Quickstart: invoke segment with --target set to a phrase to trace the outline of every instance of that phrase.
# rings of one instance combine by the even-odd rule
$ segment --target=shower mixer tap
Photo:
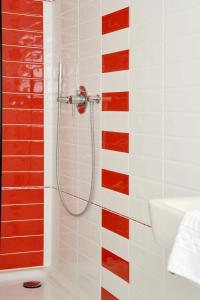
[[[86,111],[87,105],[89,102],[91,105],[96,103],[97,105],[101,100],[101,99],[100,95],[88,95],[86,88],[84,86],[80,86],[79,90],[77,90],[75,95],[63,96],[62,92],[63,88],[63,67],[61,63],[59,64],[58,83],[58,94],[57,101],[60,103],[72,104],[72,114],[73,116],[75,111],[75,107],[77,108],[78,112],[82,114],[83,113]]]

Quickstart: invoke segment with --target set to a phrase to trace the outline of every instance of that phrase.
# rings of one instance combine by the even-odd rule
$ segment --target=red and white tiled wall
[[[106,1],[102,1],[102,102],[102,180],[102,203],[103,207],[102,212],[102,283],[101,300],[116,299],[129,299],[130,266],[129,247],[130,232],[129,209],[129,103],[131,100],[129,96],[130,57],[129,34],[130,12],[129,1],[118,1],[114,4]]]
[[[2,155],[2,200],[1,215],[2,219],[1,230],[0,270],[7,269],[30,267],[39,266],[43,265],[43,211],[44,160],[44,153],[43,130],[44,125],[43,116],[44,101],[43,90],[43,1],[25,0],[2,0],[2,86],[2,105],[3,109],[2,116]]]

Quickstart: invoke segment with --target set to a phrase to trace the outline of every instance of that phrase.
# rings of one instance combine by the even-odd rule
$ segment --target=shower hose
[[[64,191],[62,191],[60,181],[60,162],[59,164],[60,158],[60,134],[61,114],[61,107],[62,103],[58,101],[58,107],[57,128],[57,133],[56,154],[56,173],[57,187],[59,195],[59,197],[65,209],[71,216],[78,217],[83,215],[88,209],[93,200],[95,185],[95,144],[94,123],[94,103],[92,102],[89,103],[90,111],[90,126],[91,146],[91,167],[92,165],[91,172],[91,179],[89,197],[86,204],[84,208],[81,212],[75,213],[70,210],[64,198]]]

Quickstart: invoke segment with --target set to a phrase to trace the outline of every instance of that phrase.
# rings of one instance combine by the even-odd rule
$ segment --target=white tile
[[[165,131],[167,136],[178,137],[199,138],[200,138],[199,123],[199,114],[191,113],[168,113],[166,114],[165,123]]]
[[[129,0],[118,0],[114,1],[112,0],[102,0],[102,15],[105,15],[110,13],[124,8],[129,6]]]
[[[129,49],[129,29],[123,29],[121,30],[107,34],[102,36],[102,54],[111,53],[124,50]],[[119,42],[120,40],[120,44]]]
[[[146,200],[135,198],[137,197],[130,196],[130,199],[129,216],[133,219],[144,224],[150,225],[151,224],[149,210],[149,202]]]
[[[130,113],[130,128],[131,132],[139,134],[159,135],[163,134],[162,133],[162,114],[160,113],[139,113],[134,112],[136,113]]]
[[[129,130],[129,124],[128,113],[126,112],[103,112],[101,113],[102,123],[102,130],[108,131],[121,132],[128,132]]]
[[[117,212],[123,215],[128,216],[129,210],[129,196],[125,195],[124,194],[109,190],[109,189],[102,188],[101,191],[100,195],[102,200],[102,206],[115,212]]]
[[[165,173],[166,183],[176,185],[181,187],[199,191],[200,189],[200,166],[198,165],[192,164],[180,163],[169,161],[167,161],[165,165]]]
[[[102,228],[102,247],[115,254],[127,261],[129,261],[129,240],[104,228]]]
[[[102,287],[109,291],[112,294],[121,300],[125,300],[129,299],[129,285],[128,283],[104,268],[102,268]]]
[[[162,161],[158,159],[154,159],[141,156],[136,156],[136,155],[132,157],[130,161],[130,167],[133,171],[134,169],[134,174],[139,177],[140,177],[153,180],[160,181],[162,180]]]
[[[128,76],[129,78],[129,72],[127,71],[120,71],[116,72],[104,73],[102,75],[102,91],[105,92],[115,92],[128,91],[129,89],[128,83],[129,81]]]
[[[101,152],[101,160],[102,168],[110,170],[121,173],[128,174],[129,170],[129,154],[115,151],[103,150]]]

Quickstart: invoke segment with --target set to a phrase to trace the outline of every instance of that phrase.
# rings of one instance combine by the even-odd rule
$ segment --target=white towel
[[[200,285],[200,211],[191,211],[186,213],[180,225],[178,233],[176,237],[175,241],[169,260],[167,268],[169,272],[179,275],[188,279]]]

